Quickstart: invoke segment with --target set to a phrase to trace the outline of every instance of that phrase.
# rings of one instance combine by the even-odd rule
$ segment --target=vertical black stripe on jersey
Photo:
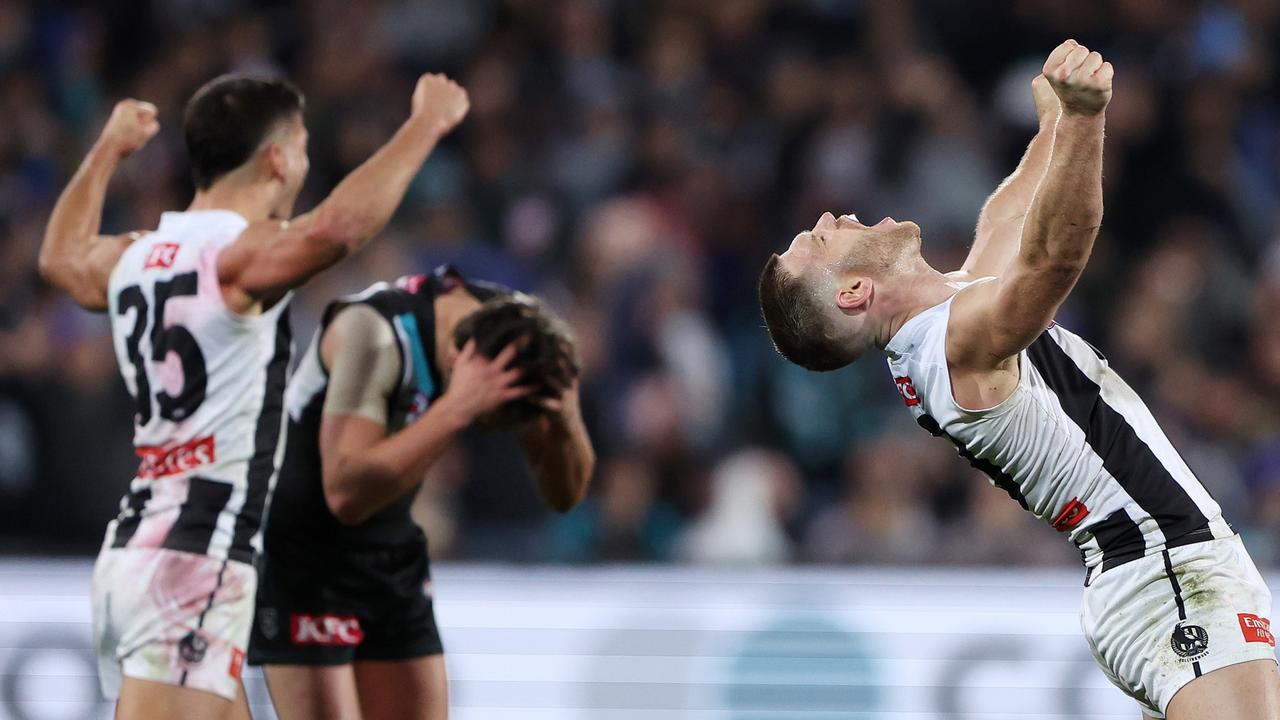
[[[962,442],[945,432],[935,418],[927,414],[923,414],[917,418],[917,423],[928,432],[936,437],[943,437],[950,441],[957,449],[958,455],[968,461],[971,466],[981,471],[989,477],[995,486],[1001,488],[1025,510],[1029,510],[1028,502],[1014,478],[993,462],[979,458]]]
[[[149,485],[129,494],[125,511],[121,512],[116,524],[116,532],[112,548],[124,548],[136,532],[141,522],[143,512],[152,495],[152,489]]]
[[[1100,386],[1085,374],[1046,331],[1026,350],[1030,361],[1059,400],[1064,411],[1084,432],[1087,443],[1103,461],[1104,466],[1142,510],[1155,520],[1170,545],[1184,544],[1187,535],[1199,540],[1211,535],[1206,518],[1193,500],[1122,415],[1103,400]],[[1106,521],[1115,520],[1115,526],[1103,531],[1108,543],[1096,532],[1106,565],[1113,555],[1129,553],[1134,530],[1124,526],[1124,520],[1133,523],[1131,519],[1113,514]]]
[[[271,478],[275,471],[275,458],[281,433],[283,407],[292,338],[288,307],[281,314],[277,324],[274,354],[267,367],[262,407],[256,424],[253,456],[249,460],[245,503],[236,518],[229,559],[250,563],[254,561],[251,540],[261,527],[263,515],[269,492]]]
[[[210,542],[216,528],[218,518],[230,499],[233,489],[232,484],[191,476],[186,499],[179,510],[178,516],[161,546],[165,549],[189,552],[204,555],[208,553]]]
[[[1103,552],[1102,570],[1106,570],[1124,563],[1144,557],[1146,548],[1145,538],[1138,525],[1128,514],[1123,507],[1116,510],[1099,522],[1089,528]]]

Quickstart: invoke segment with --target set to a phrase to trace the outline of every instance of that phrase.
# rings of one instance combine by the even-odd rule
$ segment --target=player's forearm
[[[579,413],[547,419],[545,431],[528,430],[522,441],[534,473],[534,478],[540,495],[551,508],[560,513],[568,512],[585,498],[596,461],[594,449]]]
[[[348,253],[358,250],[386,225],[403,199],[410,183],[445,132],[438,124],[426,116],[414,115],[402,125],[393,137],[372,156],[348,175],[316,209],[317,225]]]
[[[121,159],[118,151],[100,141],[92,148],[56,202],[45,233],[39,255],[39,271],[47,281],[69,292],[77,291],[83,280],[77,270],[79,261],[87,257],[90,246],[99,231],[107,187]]]
[[[1102,171],[1104,115],[1100,113],[1090,116],[1064,113],[1058,123],[1049,164],[1024,224],[1020,250],[1021,261],[1032,267],[1077,271],[1087,261],[1103,215]]]
[[[430,407],[426,413],[401,431],[374,444],[365,450],[341,457],[326,483],[326,500],[338,520],[347,525],[359,525],[412,490],[455,438],[470,422],[443,399]]]
[[[1053,145],[1056,123],[1051,120],[1045,123],[1029,143],[1016,169],[1008,176],[988,199],[980,214],[978,223],[1023,218],[1028,213],[1037,189],[1048,167]]]
[[[1017,168],[1001,184],[986,202],[980,214],[976,228],[973,247],[962,269],[975,276],[1000,275],[1017,253],[1023,224],[1048,165],[1052,148],[1056,118],[1045,119],[1040,129],[1030,142]]]

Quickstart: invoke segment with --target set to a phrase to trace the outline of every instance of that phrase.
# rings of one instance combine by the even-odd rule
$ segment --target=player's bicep
[[[322,414],[321,447],[327,475],[339,458],[365,449],[385,436],[391,400],[401,371],[401,363],[394,333],[386,319],[366,305],[353,305],[342,310],[329,325],[321,342],[321,356],[329,371],[329,380]]]
[[[231,288],[255,300],[273,299],[304,283],[312,276],[341,259],[347,253],[342,245],[331,241],[330,234],[324,231],[321,219],[314,211],[289,221],[269,221],[253,224],[219,254],[218,263],[219,280],[224,287]]]
[[[105,312],[108,308],[108,289],[110,277],[122,254],[137,237],[137,232],[123,235],[96,237],[82,256],[76,259],[72,266],[55,280],[82,308],[93,312]]]
[[[958,295],[952,306],[952,314],[947,339],[947,355],[950,362],[959,367],[978,370],[995,369],[1030,345],[1047,329],[1078,275],[1079,271],[1044,269],[1030,270],[1015,260],[1002,277],[974,287]]]

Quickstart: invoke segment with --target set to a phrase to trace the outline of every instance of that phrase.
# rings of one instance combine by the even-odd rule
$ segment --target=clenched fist
[[[157,109],[152,103],[131,99],[125,99],[116,104],[101,134],[100,141],[108,146],[122,158],[129,156],[145,145],[158,131]]]
[[[1113,66],[1108,62],[1104,62],[1100,53],[1094,52],[1072,40],[1067,40],[1053,51],[1043,67],[1043,73],[1061,102],[1064,113],[1084,115],[1096,115],[1105,108],[1112,96]]]
[[[418,81],[412,99],[412,111],[415,116],[421,116],[426,118],[443,133],[447,133],[459,124],[469,110],[469,99],[466,90],[443,74],[423,74]]]

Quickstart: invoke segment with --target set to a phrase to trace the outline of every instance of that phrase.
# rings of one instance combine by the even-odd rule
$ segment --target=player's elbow
[[[351,527],[359,525],[367,519],[367,514],[359,505],[356,498],[350,493],[341,491],[332,491],[326,488],[325,495],[326,504],[331,514],[342,526]]]

